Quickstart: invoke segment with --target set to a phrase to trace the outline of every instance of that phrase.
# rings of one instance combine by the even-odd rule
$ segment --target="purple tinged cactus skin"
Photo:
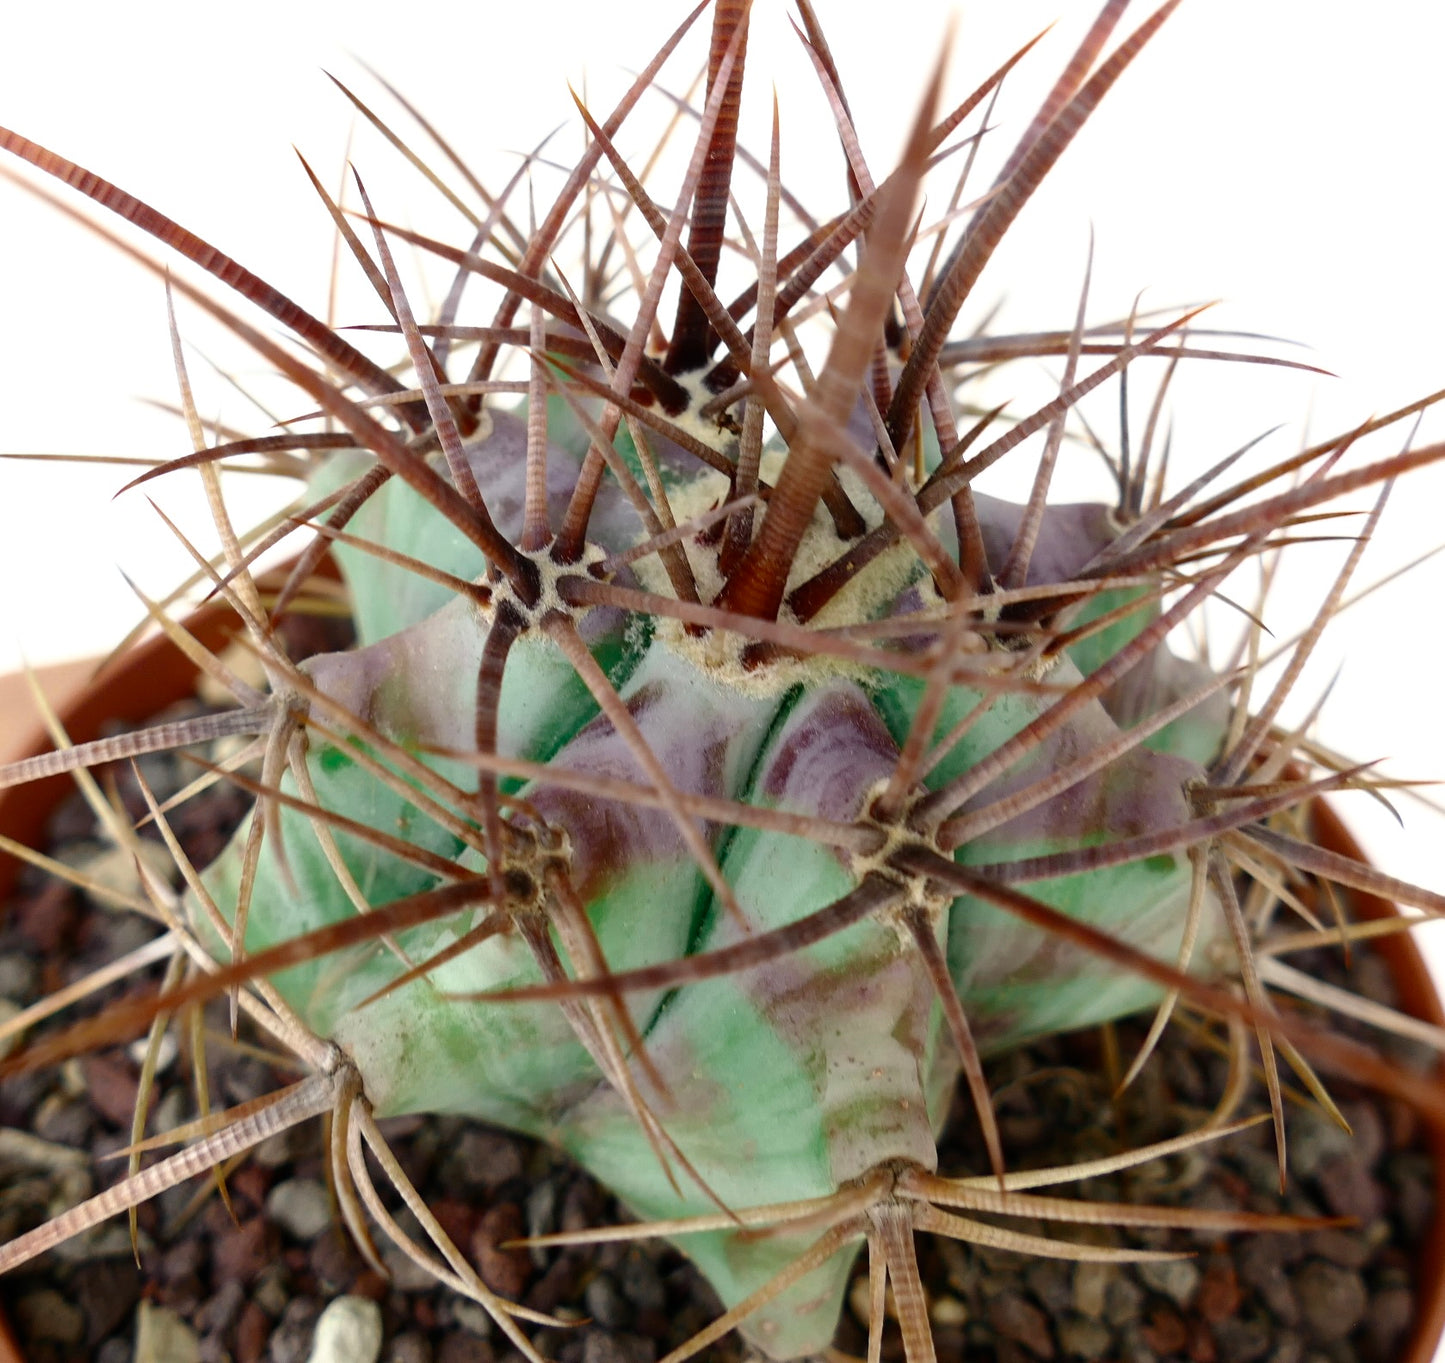
[[[224,591],[265,661],[269,696],[207,661],[236,691],[260,764],[255,811],[220,858],[150,906],[198,968],[174,987],[0,1063],[20,1069],[229,991],[311,1067],[313,1077],[75,1214],[78,1227],[323,1110],[336,1117],[331,1155],[342,1214],[365,1245],[364,1211],[440,1278],[481,1300],[518,1350],[535,1359],[519,1321],[537,1318],[489,1291],[436,1225],[436,1253],[415,1249],[381,1206],[361,1145],[386,1156],[373,1116],[459,1112],[556,1143],[694,1258],[749,1341],[777,1360],[828,1348],[857,1250],[867,1243],[875,1315],[893,1285],[909,1363],[933,1357],[910,1235],[918,1228],[1025,1252],[1110,1259],[1150,1253],[1076,1246],[968,1220],[967,1211],[1011,1215],[1006,1170],[979,1057],[1160,1004],[1160,1026],[1180,995],[1227,1020],[1237,1068],[1253,1026],[1278,1120],[1273,1037],[1428,1106],[1445,1104],[1429,1087],[1274,1014],[1250,937],[1277,886],[1253,881],[1247,923],[1235,882],[1282,858],[1354,885],[1383,886],[1265,831],[1262,822],[1351,773],[1293,782],[1275,694],[1247,718],[1248,686],[1170,651],[1165,638],[1280,530],[1332,499],[1445,456],[1436,446],[1336,472],[1334,442],[1224,491],[1200,512],[1197,486],[1167,502],[1147,445],[1117,462],[1118,504],[1048,502],[1049,476],[1075,405],[1144,356],[1196,354],[1185,314],[1144,337],[1131,319],[1105,331],[1110,354],[1080,378],[1084,309],[1071,335],[999,339],[999,355],[1067,354],[1059,398],[995,434],[996,411],[964,435],[944,342],[995,244],[1075,133],[1174,7],[1167,3],[1105,56],[1123,5],[1109,2],[998,179],[915,287],[921,185],[1008,67],[942,118],[931,84],[899,168],[879,185],[863,163],[813,7],[800,14],[851,162],[849,208],[782,250],[776,145],[757,225],[733,176],[747,9],[718,4],[692,162],[671,216],[636,180],[614,141],[669,49],[604,123],[542,225],[523,235],[507,196],[486,197],[492,227],[464,251],[385,224],[370,205],[349,243],[406,343],[412,368],[402,380],[204,242],[86,171],[10,133],[4,145],[151,231],[283,321],[330,367],[323,375],[189,285],[177,284],[291,378],[337,428],[276,437],[312,468],[297,523],[322,526],[302,564],[330,546],[343,572],[359,645],[293,666],[270,626],[305,578],[263,601],[225,517]],[[458,323],[459,281],[435,323],[416,325],[389,243],[408,243],[503,291],[489,326]],[[961,1079],[995,1164],[981,1180],[935,1178],[939,1129]],[[1032,498],[1022,506],[975,490],[973,479],[1031,434],[1045,442]],[[170,731],[0,769],[5,783],[177,743]],[[756,279],[731,305],[716,293],[726,224],[735,219]],[[1183,1213],[1183,1223],[1215,1230],[1301,1226],[1298,1218]],[[829,352],[814,357],[799,338],[807,310],[832,319]],[[572,230],[589,250],[577,287],[555,264]],[[658,299],[675,273],[684,296],[664,349]],[[171,462],[168,473],[261,448],[242,440]],[[0,1247],[0,1270],[35,1253],[62,1226]],[[633,219],[591,201],[607,174]],[[618,296],[605,263],[614,252],[638,289]],[[1432,912],[1445,902],[1392,881],[1388,891]],[[1273,483],[1317,458],[1324,469],[1283,493]],[[1354,554],[1320,614],[1337,607]]]
[[[893,1161],[934,1170],[937,1136],[958,1063],[942,1034],[940,1013],[928,976],[888,922],[867,918],[833,937],[744,973],[690,984],[676,994],[648,1035],[648,1053],[674,1089],[672,1132],[714,1194],[734,1207],[826,1196]],[[801,697],[769,744],[755,775],[751,797],[760,803],[845,821],[858,817],[869,790],[891,773],[898,753],[864,693],[852,683],[835,680]],[[741,829],[729,843],[723,866],[755,930],[781,927],[857,888],[858,875],[830,850],[778,834]],[[564,1145],[644,1216],[661,1219],[709,1211],[696,1189],[684,1187],[685,1202],[667,1187],[612,1090],[599,1090],[568,1122]],[[775,1357],[815,1353],[830,1342],[856,1245],[846,1247],[751,1319],[747,1334]],[[809,1242],[793,1233],[753,1240],[726,1231],[690,1236],[680,1242],[729,1305],[743,1299],[799,1255]],[[698,945],[702,951],[731,945],[744,937],[725,915],[714,911]]]
[[[404,964],[380,942],[288,997],[311,1027],[346,1047],[379,1114],[450,1110],[505,1123],[558,1142],[646,1218],[666,1221],[741,1206],[827,1196],[891,1165],[935,1168],[934,1140],[958,1066],[926,968],[888,908],[903,896],[858,854],[775,831],[707,825],[707,842],[746,922],[725,911],[667,809],[590,798],[540,778],[522,787],[523,826],[558,838],[558,862],[587,912],[602,956],[616,972],[707,954],[797,922],[873,885],[881,910],[812,945],[732,975],[628,994],[629,1014],[667,1098],[658,1115],[687,1164],[686,1176],[657,1154],[654,1134],[637,1120],[634,1095],[649,1083],[634,1059],[634,1089],[606,1082],[564,1013],[546,1004],[490,1004],[476,995],[542,979],[521,937],[499,936],[361,1009],[354,1004],[400,977]],[[638,658],[615,668],[629,718],[675,789],[859,827],[897,766],[926,682],[871,669],[850,678],[808,660],[745,674],[709,659],[685,632],[660,622]],[[986,1051],[1137,1010],[1159,999],[1158,988],[976,900],[923,893],[978,1047]],[[390,639],[307,665],[312,681],[383,736],[416,744],[465,749],[489,614],[461,597]],[[1197,763],[1142,747],[959,848],[958,861],[985,865],[1168,829],[1188,819],[1187,785],[1206,776]],[[553,740],[585,715],[571,667],[551,642],[524,634],[511,649],[499,699],[499,754],[546,753],[566,773],[646,780],[627,735],[597,714],[558,746]],[[1184,857],[1163,856],[1041,887],[1044,901],[1168,962],[1180,949],[1191,879]],[[817,1352],[830,1340],[856,1243],[845,1246],[747,1320],[746,1334],[779,1358]],[[986,692],[951,686],[936,720],[939,742],[966,711],[982,712],[927,777],[935,788],[967,772],[1050,707],[1053,696]],[[680,1240],[731,1307],[764,1285],[802,1249],[794,1235],[752,1238],[721,1230]],[[1085,757],[1119,733],[1102,705],[1090,703],[986,788],[989,803]],[[1110,524],[1102,507],[1067,507],[1045,519],[1053,548],[1034,565],[1034,585],[1054,570],[1067,580],[1096,553]],[[296,917],[279,862],[265,852],[248,919],[247,951],[260,951],[294,934]],[[853,592],[879,618],[919,605],[919,585],[882,560]],[[400,943],[413,960],[442,952],[475,924],[469,919],[445,934],[429,928]],[[325,866],[297,883],[309,900],[349,912]],[[1019,519],[1019,508],[989,498],[981,508],[997,545]],[[226,913],[220,880],[244,856],[247,829],[207,877]],[[1058,693],[1081,679],[1063,657],[1036,671]],[[799,557],[820,558],[835,537],[821,513]],[[483,443],[471,461],[489,505],[496,461]],[[647,633],[647,620],[612,623],[600,641]],[[312,761],[315,788],[329,804],[326,750]],[[1207,947],[1223,934],[1212,896],[1202,939]],[[716,569],[705,546],[692,546],[699,578]],[[485,873],[486,857],[464,852],[458,866]],[[393,880],[395,897],[431,882]]]

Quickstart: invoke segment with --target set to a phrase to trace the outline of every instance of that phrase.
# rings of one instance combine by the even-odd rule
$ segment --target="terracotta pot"
[[[1432,1123],[1427,1127],[1427,1138],[1435,1169],[1436,1208],[1428,1234],[1420,1249],[1416,1286],[1417,1316],[1409,1347],[1398,1363],[1432,1363],[1445,1330],[1445,1127]],[[1414,1017],[1445,1027],[1445,1011],[1437,988],[1413,939],[1406,933],[1375,938],[1370,947],[1389,965],[1401,1008]],[[1311,807],[1312,834],[1320,846],[1361,862],[1367,858],[1328,803],[1316,800]],[[1397,906],[1378,896],[1352,890],[1351,899],[1357,919],[1374,920],[1397,915]],[[1437,1066],[1437,1075],[1445,1078],[1445,1065]]]
[[[71,665],[57,673],[74,697],[62,707],[61,720],[73,743],[94,741],[109,721],[142,722],[163,708],[193,694],[197,675],[195,667],[165,636],[157,636],[128,652],[125,657],[91,672],[85,684],[77,689],[73,683],[81,668],[94,665]],[[41,836],[53,808],[76,787],[70,775],[58,775],[0,791],[0,830],[8,837],[32,847]],[[216,651],[238,632],[241,622],[224,604],[198,610],[186,623],[204,646]],[[22,743],[3,745],[5,761],[41,754],[54,747],[37,722]],[[21,865],[13,858],[0,851],[0,902],[8,897]],[[12,696],[25,695],[24,678],[7,678]],[[9,704],[0,714],[10,713]]]
[[[123,660],[101,669],[62,714],[66,729],[75,743],[94,739],[108,720],[143,721],[158,710],[193,693],[197,669],[165,638],[156,638],[132,651]],[[1421,1248],[1417,1295],[1417,1318],[1409,1348],[1397,1363],[1432,1363],[1445,1326],[1445,1153],[1445,1128],[1431,1125],[1427,1134],[1436,1170],[1437,1209],[1425,1243]],[[1377,938],[1371,947],[1387,961],[1396,984],[1402,1008],[1416,1017],[1445,1027],[1445,1008],[1414,942],[1404,934]],[[61,776],[0,792],[0,833],[31,845],[39,839],[53,807],[73,788],[70,776]],[[1326,803],[1317,801],[1312,810],[1313,832],[1320,846],[1363,861],[1358,846]],[[238,630],[239,622],[225,606],[212,606],[192,617],[187,626],[208,648],[217,649]],[[1396,914],[1396,906],[1376,896],[1355,892],[1352,897],[1358,917],[1375,919]],[[24,1363],[4,1321],[0,1315],[0,1363]],[[0,852],[0,903],[8,896],[20,865]],[[39,734],[17,756],[46,751],[52,746]]]

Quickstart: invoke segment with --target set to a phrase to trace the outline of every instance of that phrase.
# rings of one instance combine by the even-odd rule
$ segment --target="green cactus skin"
[[[674,1186],[639,1122],[552,1003],[487,1003],[475,995],[542,982],[537,964],[519,936],[499,936],[361,1008],[407,967],[381,942],[290,969],[275,980],[309,1026],[346,1047],[379,1114],[458,1111],[556,1142],[649,1220],[826,1195],[895,1161],[934,1169],[934,1143],[958,1063],[926,972],[901,931],[876,916],[756,969],[628,995],[629,1011],[670,1097],[658,1114],[698,1178]],[[923,678],[799,659],[746,674],[670,623],[600,611],[578,622],[676,789],[853,824],[867,819],[869,795],[889,780],[925,690]],[[734,945],[745,935],[722,908],[666,811],[597,801],[539,780],[519,789],[530,815],[566,836],[565,866],[613,971],[631,970]],[[470,599],[455,598],[414,624],[401,615],[394,568],[354,551],[343,562],[368,635],[382,619],[398,632],[306,666],[314,683],[386,737],[414,748],[464,748],[470,740],[476,676],[490,621]],[[1157,1001],[1160,989],[968,897],[937,903],[936,930],[978,1045],[986,1052],[1137,1011]],[[1140,746],[1095,776],[957,850],[961,864],[1000,863],[1171,827],[1188,819],[1187,783],[1206,779],[1197,761]],[[555,644],[524,634],[509,654],[499,703],[499,752],[579,771],[644,780],[625,739],[589,698]],[[867,870],[845,852],[781,832],[710,825],[707,841],[754,934],[784,927],[857,891]],[[1038,886],[1044,901],[1172,964],[1178,954],[1191,878],[1185,857],[1165,855]],[[252,954],[354,912],[300,813],[283,814],[286,866],[268,841],[251,901],[245,949]],[[746,1334],[777,1358],[814,1353],[829,1343],[856,1245],[850,1245],[747,1321]],[[340,749],[323,745],[308,760],[320,803],[447,856],[460,849],[400,794],[382,790]],[[961,684],[949,688],[936,720],[937,740],[976,707],[982,715],[927,777],[935,788],[969,771],[1053,703],[1049,695],[996,694]],[[796,1235],[749,1239],[716,1231],[680,1241],[732,1307],[798,1255]],[[990,799],[1025,785],[1115,736],[1118,726],[1096,701],[987,788]],[[932,594],[919,563],[896,554],[874,564],[852,592],[858,623],[913,609]],[[339,837],[351,873],[375,906],[436,887],[438,877],[374,847]],[[1104,507],[1050,512],[1035,573],[1070,573],[1103,547]],[[375,499],[365,526],[373,540],[409,554],[443,535],[414,494],[393,484]],[[493,480],[516,479],[518,417],[500,417],[469,459],[489,507],[517,505]],[[398,937],[407,958],[425,961],[475,926],[478,913]],[[229,918],[248,828],[205,877]],[[980,498],[996,542],[1007,544],[1020,509]],[[822,511],[798,558],[819,560],[836,539]],[[1073,660],[1060,656],[1039,678],[1067,688],[1081,679]],[[440,551],[448,570],[472,577],[484,569],[455,544]],[[699,580],[716,571],[716,553],[692,546]],[[681,485],[673,499],[686,506],[708,495]],[[569,458],[557,449],[547,465],[564,479]],[[482,873],[486,858],[466,852],[458,865]],[[1127,644],[1131,616],[1108,642]],[[1205,946],[1223,934],[1211,913]],[[451,777],[457,764],[429,757]]]

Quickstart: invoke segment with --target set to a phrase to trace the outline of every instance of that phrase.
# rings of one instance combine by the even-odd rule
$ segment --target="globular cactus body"
[[[668,809],[597,799],[538,777],[516,788],[526,844],[515,861],[543,919],[558,906],[547,890],[549,867],[576,892],[610,970],[620,973],[724,949],[807,918],[858,892],[871,873],[888,910],[752,969],[627,994],[627,1006],[661,1090],[657,1112],[689,1172],[660,1159],[654,1139],[552,1003],[495,1003],[476,996],[542,982],[539,964],[520,934],[500,934],[363,1006],[359,1005],[473,929],[481,914],[369,944],[276,977],[309,1026],[346,1047],[379,1114],[452,1111],[510,1125],[562,1145],[638,1213],[656,1221],[828,1195],[895,1163],[935,1168],[935,1141],[958,1064],[928,972],[898,913],[907,905],[925,911],[982,1052],[1131,1013],[1159,999],[1159,988],[971,897],[949,898],[921,876],[903,877],[872,856],[771,829],[698,824],[745,921],[723,907]],[[738,639],[691,633],[676,622],[602,609],[577,613],[576,627],[675,789],[866,829],[930,686],[927,679],[816,657],[743,667]],[[481,661],[500,605],[458,596],[411,624],[384,585],[397,571],[353,550],[342,559],[368,634],[393,624],[398,632],[305,666],[312,683],[384,737],[420,751],[469,747]],[[1197,761],[1142,747],[956,850],[961,864],[1003,863],[1172,828],[1188,818],[1187,785],[1206,779]],[[601,714],[558,647],[537,628],[511,643],[497,704],[497,755],[548,761],[564,771],[647,782],[630,736]],[[1186,857],[1169,853],[1040,885],[1042,900],[1170,963],[1178,954],[1192,877]],[[971,715],[922,787],[939,788],[977,768],[1082,679],[1066,654],[1034,668],[1035,692],[999,687],[981,642],[969,653],[981,681],[947,686],[937,707],[934,743]],[[286,814],[281,843],[265,845],[247,916],[246,950],[252,954],[355,912],[299,814]],[[751,1317],[746,1331],[779,1358],[826,1347],[856,1244]],[[398,790],[359,798],[352,786],[369,780],[342,748],[324,745],[308,759],[319,802],[445,855],[460,854]],[[709,1232],[681,1241],[731,1308],[797,1256],[796,1237]],[[864,624],[941,605],[913,551],[903,545],[856,580],[829,625]],[[986,785],[989,801],[1026,787],[1119,735],[1103,704],[1093,701]],[[1068,579],[1113,538],[1107,507],[1075,505],[1048,513],[1031,583]],[[374,907],[435,887],[437,873],[340,835],[350,874]],[[503,415],[468,455],[488,507],[514,509],[522,416]],[[443,528],[404,488],[387,488],[367,521],[373,541],[418,557]],[[230,919],[250,826],[206,877]],[[726,496],[726,481],[706,471],[674,486],[673,503],[702,509]],[[1008,544],[1022,509],[983,498],[987,543]],[[797,558],[823,563],[837,537],[821,508]],[[716,545],[690,545],[697,579],[720,580]],[[485,569],[458,546],[445,568],[486,583]],[[594,542],[594,562],[631,547],[629,540]],[[458,865],[484,874],[486,857],[461,852]],[[424,759],[454,776],[457,760],[433,753]],[[548,471],[568,468],[566,451],[551,450]],[[586,580],[586,569],[555,569],[560,579]],[[1204,945],[1223,932],[1211,911]]]

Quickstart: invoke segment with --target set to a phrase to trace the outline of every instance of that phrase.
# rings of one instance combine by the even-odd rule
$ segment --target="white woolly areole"
[[[713,628],[700,636],[689,633],[682,621],[658,616],[654,636],[718,683],[752,695],[777,696],[799,683],[814,684],[839,676],[863,682],[871,680],[873,669],[837,656],[783,657],[751,670],[742,664],[742,651],[756,640],[745,632]],[[809,628],[835,628],[866,623],[882,616],[905,588],[919,576],[919,558],[910,544],[902,538],[866,564],[808,623]],[[797,550],[787,582],[785,595],[814,576],[844,553],[849,544],[838,536],[826,508],[820,502]],[[669,493],[669,502],[678,525],[707,513],[726,501],[730,488],[727,476],[709,468]],[[716,547],[691,537],[682,544],[703,601],[714,601],[724,586]],[[835,465],[840,483],[870,529],[883,522],[883,511],[854,471]],[[648,555],[633,567],[647,589],[660,595],[674,595],[658,557]],[[774,484],[786,458],[786,449],[765,450],[759,471],[764,480]],[[924,608],[943,604],[930,578],[924,573],[918,582]],[[778,622],[801,625],[784,601]],[[712,438],[715,443],[719,431],[712,425]]]
[[[560,566],[552,557],[550,544],[539,553],[522,555],[537,569],[539,593],[535,603],[529,605],[517,595],[512,583],[504,577],[493,580],[485,573],[475,580],[476,584],[490,588],[493,596],[489,602],[476,604],[477,613],[490,628],[501,600],[507,600],[528,624],[536,624],[552,613],[558,613],[575,620],[595,608],[590,605],[575,605],[565,600],[556,587],[561,579],[586,575],[588,570],[606,558],[606,552],[596,544],[586,543],[578,562]]]

